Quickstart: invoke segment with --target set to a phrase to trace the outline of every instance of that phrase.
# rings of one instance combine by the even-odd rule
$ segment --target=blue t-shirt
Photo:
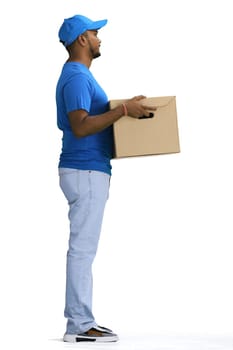
[[[57,117],[57,127],[63,131],[62,146],[62,151],[60,156],[59,167],[64,167],[85,170],[93,170],[105,172],[111,175],[111,167],[110,160],[113,154],[113,131],[111,126],[98,133],[84,137],[79,137],[75,136],[71,129],[68,114],[70,111],[82,109],[87,111],[89,116],[102,114],[109,110],[108,98],[103,90],[97,82],[88,68],[83,64],[76,62],[68,62],[64,64],[56,89]]]

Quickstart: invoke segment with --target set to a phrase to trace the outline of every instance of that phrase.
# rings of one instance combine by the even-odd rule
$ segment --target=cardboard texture
[[[180,151],[178,128],[176,105],[176,96],[166,96],[162,97],[152,97],[143,99],[142,104],[149,106],[157,106],[157,111],[150,111],[154,114],[153,118],[137,119],[131,117],[125,116],[114,123],[113,127],[114,133],[115,153],[114,158],[164,154],[179,153]],[[112,109],[128,100],[123,99],[118,100],[110,100],[110,108]]]

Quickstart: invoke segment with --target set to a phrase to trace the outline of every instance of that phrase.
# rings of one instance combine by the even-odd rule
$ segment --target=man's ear
[[[86,37],[84,35],[80,35],[77,39],[80,46],[81,45],[83,48],[86,44]]]

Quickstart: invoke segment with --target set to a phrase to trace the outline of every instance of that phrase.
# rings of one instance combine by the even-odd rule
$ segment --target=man
[[[65,19],[59,31],[59,38],[67,50],[69,57],[63,67],[56,89],[57,117],[58,127],[63,131],[62,150],[60,157],[59,166],[60,185],[69,205],[70,235],[67,256],[66,291],[65,317],[67,318],[67,328],[63,340],[69,342],[87,341],[108,342],[117,341],[119,337],[106,327],[100,327],[96,322],[92,312],[92,265],[97,249],[105,205],[108,197],[111,168],[110,160],[113,154],[113,141],[112,124],[125,115],[137,118],[144,115],[149,115],[147,108],[142,106],[140,101],[145,96],[138,96],[110,111],[108,105],[108,98],[93,76],[89,69],[93,59],[100,56],[100,46],[101,42],[98,36],[98,30],[107,24],[107,20],[93,21],[81,15],[76,15],[70,18]]]

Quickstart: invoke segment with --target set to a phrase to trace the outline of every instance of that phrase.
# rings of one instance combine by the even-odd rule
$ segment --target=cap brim
[[[91,24],[88,28],[88,30],[96,30],[100,29],[107,24],[107,19],[103,19],[105,20],[101,20],[93,22],[92,25]]]

